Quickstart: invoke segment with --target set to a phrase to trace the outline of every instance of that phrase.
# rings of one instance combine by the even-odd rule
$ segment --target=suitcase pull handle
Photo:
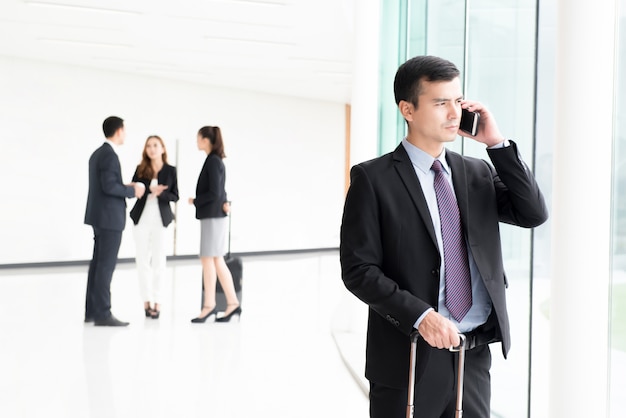
[[[450,347],[449,351],[459,353],[458,361],[457,380],[457,393],[455,418],[462,418],[463,414],[462,404],[463,400],[464,365],[465,361],[466,336],[460,332],[460,344],[456,347]],[[407,418],[414,418],[414,398],[415,376],[415,370],[417,358],[417,343],[419,336],[419,332],[415,329],[410,335],[411,345],[409,367],[408,399],[406,413]]]
[[[415,372],[417,356],[417,343],[419,336],[419,330],[414,330],[410,335],[411,346],[409,362],[409,372],[408,393],[408,397],[406,413],[406,418],[414,418],[414,398],[415,376]]]
[[[462,406],[463,400],[464,369],[465,358],[466,340],[466,336],[463,334],[459,334],[461,341],[458,347],[451,347],[450,350],[452,352],[458,352],[457,388],[457,395],[455,413],[455,418],[462,418],[463,414],[463,410]]]

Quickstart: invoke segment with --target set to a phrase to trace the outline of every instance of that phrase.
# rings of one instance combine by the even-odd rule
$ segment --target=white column
[[[611,195],[614,83],[615,25],[616,7],[615,0],[592,1],[584,0],[559,0],[557,8],[557,38],[555,115],[552,219],[552,275],[550,309],[550,349],[549,416],[575,418],[606,417],[607,409],[609,288],[610,284]]]
[[[350,125],[351,123],[350,166],[377,157],[378,141],[378,122],[379,46],[381,10],[380,0],[366,0],[354,2],[354,32],[355,42],[352,96]],[[332,329],[337,333],[342,332],[363,334],[360,344],[365,345],[365,330],[367,319],[367,306],[346,291],[333,317]]]
[[[379,62],[380,28],[381,24],[381,7],[380,0],[362,0],[354,3],[354,30],[355,42],[351,110],[351,127],[350,166],[376,157],[378,146],[378,116]]]
[[[380,0],[362,0],[354,2],[354,30],[355,44],[350,124],[351,136],[349,163],[350,167],[361,162],[377,157],[378,141],[378,119],[379,47],[381,8]],[[364,366],[367,317],[368,307],[346,290],[342,296],[331,319],[331,330],[341,356],[345,364],[366,395],[369,387],[362,371]]]

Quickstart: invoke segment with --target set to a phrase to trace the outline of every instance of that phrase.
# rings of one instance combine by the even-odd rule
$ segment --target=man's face
[[[117,130],[113,138],[112,137],[112,141],[118,145],[123,145],[126,137],[125,129],[123,125],[122,127]]]
[[[410,135],[423,143],[434,144],[454,141],[457,135],[461,114],[461,102],[463,98],[460,79],[457,77],[450,81],[440,81],[434,82],[422,81],[422,92],[418,99],[418,107],[413,109],[411,120],[408,120]]]

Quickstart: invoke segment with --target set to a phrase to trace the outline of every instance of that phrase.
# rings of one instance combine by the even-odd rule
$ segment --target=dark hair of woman
[[[220,128],[216,126],[204,126],[197,132],[201,137],[209,140],[212,146],[211,153],[216,155],[223,159],[226,157],[224,150],[224,146],[221,132]]]
[[[147,179],[152,179],[155,174],[152,167],[151,160],[146,151],[147,144],[152,138],[156,139],[160,142],[163,149],[162,159],[164,164],[167,164],[167,153],[165,145],[163,140],[159,136],[155,135],[150,135],[146,140],[142,154],[142,159],[137,169],[137,177]]]

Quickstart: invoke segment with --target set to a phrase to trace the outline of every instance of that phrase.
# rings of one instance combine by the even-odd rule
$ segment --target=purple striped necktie
[[[435,160],[431,168],[435,172],[434,185],[440,218],[444,254],[445,282],[445,305],[455,320],[461,322],[471,307],[472,303],[472,292],[467,249],[462,229],[458,205],[451,187],[444,175],[440,160]]]

